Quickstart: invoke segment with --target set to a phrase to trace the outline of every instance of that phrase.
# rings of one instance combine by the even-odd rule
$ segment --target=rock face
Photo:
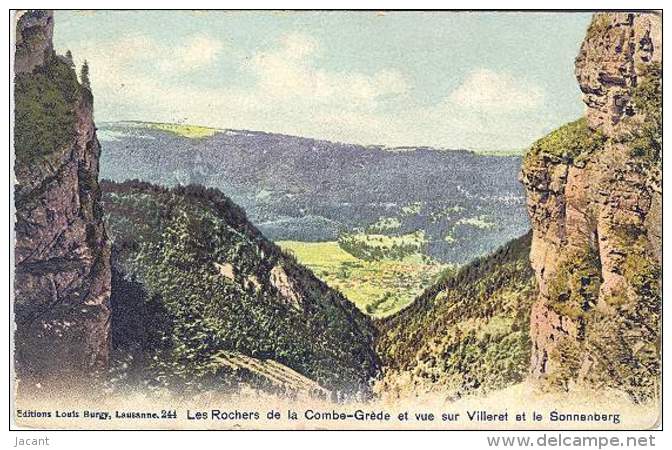
[[[98,182],[98,165],[100,149],[93,120],[93,98],[89,89],[78,83],[72,62],[54,54],[52,44],[53,18],[51,11],[28,11],[17,19],[15,66],[15,202],[16,212],[15,235],[15,360],[18,379],[27,382],[41,382],[50,378],[66,380],[62,375],[88,373],[107,365],[108,353],[110,278],[109,247],[103,221]]]
[[[603,130],[606,134],[611,136],[617,133],[623,118],[632,113],[629,103],[632,90],[649,65],[662,60],[662,25],[661,16],[657,14],[602,13],[595,15],[576,61],[576,76],[587,107],[586,117],[591,128]]]
[[[594,16],[576,61],[576,75],[587,108],[586,117],[559,129],[534,144],[524,161],[521,179],[526,188],[528,209],[533,229],[533,238],[530,258],[539,284],[539,296],[532,309],[530,329],[532,341],[531,371],[534,376],[566,389],[578,382],[623,390],[638,402],[657,397],[659,378],[660,298],[661,228],[661,69],[661,17],[655,13],[599,13]]]
[[[50,57],[53,53],[53,45],[52,41],[53,31],[53,14],[48,11],[37,10],[28,13],[24,13],[20,18],[16,34],[15,73],[28,73],[33,71],[33,69],[44,64],[46,59]]]
[[[294,286],[294,282],[290,279],[282,266],[278,265],[271,270],[269,275],[270,283],[277,289],[281,296],[286,302],[286,303],[299,310],[302,310],[301,306],[303,299],[298,289]]]

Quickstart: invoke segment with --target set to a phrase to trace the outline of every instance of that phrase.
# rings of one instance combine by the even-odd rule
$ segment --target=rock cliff
[[[539,284],[539,297],[532,307],[530,329],[532,341],[531,373],[553,386],[570,389],[576,382],[622,390],[637,402],[657,397],[660,371],[659,342],[660,338],[662,233],[661,170],[662,135],[661,62],[662,55],[661,16],[656,13],[599,13],[594,15],[576,62],[576,76],[587,107],[585,117],[562,127],[534,144],[524,159],[521,180],[526,188],[528,209],[533,229],[533,238],[530,258]]]
[[[108,354],[110,278],[109,246],[103,222],[98,181],[98,165],[100,149],[93,120],[93,98],[89,89],[78,82],[73,62],[55,54],[52,46],[53,14],[46,11],[28,11],[16,16],[15,91],[15,221],[15,363],[19,380],[38,383],[53,378],[67,382],[63,375],[94,371],[107,365]]]

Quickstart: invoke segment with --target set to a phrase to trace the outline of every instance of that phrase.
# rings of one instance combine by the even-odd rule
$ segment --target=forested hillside
[[[367,391],[370,379],[378,373],[378,361],[373,349],[373,328],[371,322],[338,292],[331,289],[262,236],[247,220],[244,211],[217,190],[194,186],[166,189],[139,182],[114,183],[103,182],[103,201],[108,229],[113,242],[112,329],[112,352],[118,360],[131,360],[142,375],[139,381],[153,386],[184,387],[205,387],[209,384],[239,386],[222,360],[224,355],[238,354],[258,361],[278,363],[332,391],[344,393],[360,390]],[[132,366],[125,376],[135,376]]]
[[[449,273],[441,280],[423,293],[413,304],[391,317],[376,322],[380,332],[377,348],[385,369],[385,376],[376,389],[382,394],[402,395],[412,393],[437,392],[460,397],[463,393],[486,392],[522,381],[528,372],[530,353],[529,320],[530,308],[536,294],[536,284],[533,271],[529,263],[530,233],[508,243],[489,256],[478,259],[460,269],[456,274]]]

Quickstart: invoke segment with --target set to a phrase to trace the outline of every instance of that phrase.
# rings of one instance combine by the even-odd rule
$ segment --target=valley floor
[[[437,263],[425,263],[419,255],[413,255],[400,260],[365,261],[354,256],[340,248],[338,242],[317,242],[277,241],[276,244],[296,257],[299,262],[312,270],[314,274],[332,288],[339,290],[363,312],[376,317],[390,316],[410,303],[426,288],[432,285],[439,274],[449,266]]]

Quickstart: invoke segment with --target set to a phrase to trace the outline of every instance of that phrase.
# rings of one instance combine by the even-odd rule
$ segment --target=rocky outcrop
[[[318,398],[324,399],[331,398],[331,392],[312,380],[286,366],[272,359],[263,359],[253,358],[240,353],[223,351],[216,354],[212,359],[213,364],[227,369],[232,372],[231,377],[238,378],[237,382],[242,386],[249,386],[253,389],[308,400]]]
[[[294,286],[294,282],[287,274],[285,270],[281,265],[277,265],[269,272],[269,279],[271,284],[278,292],[285,303],[301,311],[302,297],[298,289]]]
[[[18,17],[16,29],[15,78],[15,273],[14,294],[16,371],[21,381],[40,382],[50,378],[64,379],[63,374],[80,374],[106,367],[108,356],[110,277],[109,246],[103,222],[98,177],[100,149],[93,120],[93,98],[89,89],[79,84],[72,63],[54,54],[52,46],[53,15],[45,11],[28,11]]]
[[[662,61],[662,22],[660,14],[606,13],[595,14],[576,61],[576,76],[587,108],[586,117],[591,128],[601,130],[610,136],[617,134],[624,118],[635,113],[629,100],[635,87],[649,65]]]
[[[534,144],[524,160],[521,180],[526,187],[528,209],[533,229],[533,238],[530,258],[539,284],[539,297],[532,309],[530,328],[532,343],[531,372],[536,377],[545,379],[552,385],[568,388],[577,382],[619,388],[639,402],[657,397],[659,376],[661,231],[661,69],[661,17],[655,13],[599,13],[594,16],[576,61],[576,74],[587,110],[585,118],[562,127]]]
[[[53,44],[52,40],[53,30],[53,14],[49,11],[36,10],[35,11],[20,13],[19,24],[16,31],[16,44],[15,59],[14,63],[15,73],[28,73],[33,71],[36,67],[44,65],[46,59],[50,58],[53,53]]]

